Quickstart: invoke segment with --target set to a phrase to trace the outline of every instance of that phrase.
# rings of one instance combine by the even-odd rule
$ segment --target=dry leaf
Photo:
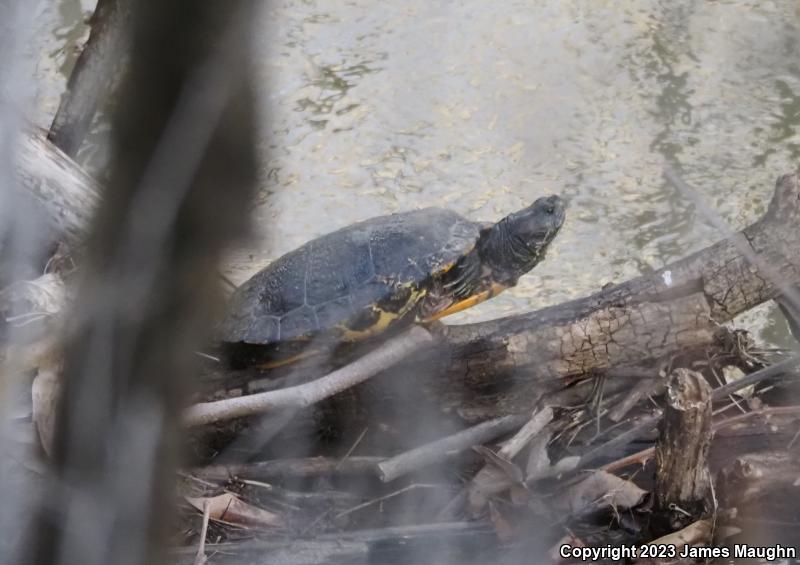
[[[502,542],[507,542],[512,540],[516,534],[516,529],[511,524],[499,511],[494,504],[490,503],[489,504],[490,517],[495,529],[498,539]]]
[[[510,495],[511,501],[514,506],[520,506],[524,505],[528,503],[531,497],[531,492],[526,486],[518,484],[512,484],[510,487]]]
[[[204,498],[186,497],[187,502],[201,512],[204,512],[205,504],[209,504],[209,519],[234,525],[265,528],[274,528],[283,526],[283,519],[278,515],[243,501],[231,493],[226,493],[217,496]]]
[[[541,434],[532,440],[530,447],[526,469],[526,481],[533,481],[540,477],[545,476],[550,468],[551,464],[547,449],[552,434]]]
[[[32,384],[32,417],[43,449],[48,456],[52,457],[55,439],[57,418],[56,419],[58,401],[61,393],[61,387],[59,371],[59,367],[47,366],[39,370]]]
[[[526,503],[530,497],[526,486],[522,481],[522,470],[514,463],[483,446],[477,446],[472,448],[483,457],[487,464],[474,478],[469,487],[468,492],[469,505],[473,516],[477,516],[483,511],[491,495],[510,489],[513,504],[518,505]]]
[[[729,365],[722,368],[723,376],[725,383],[732,383],[737,381],[746,376],[744,372],[738,367],[733,365]],[[753,396],[755,388],[755,385],[750,385],[738,391],[735,394],[743,398],[749,398]]]
[[[595,511],[605,508],[625,509],[635,507],[642,502],[647,492],[630,482],[604,471],[595,471],[582,481],[572,486],[553,500],[554,511],[568,514],[573,516]]]
[[[483,446],[475,446],[473,449],[483,457],[489,464],[503,472],[509,479],[515,483],[521,484],[523,481],[523,472],[518,466],[509,460],[499,455],[490,449]]]

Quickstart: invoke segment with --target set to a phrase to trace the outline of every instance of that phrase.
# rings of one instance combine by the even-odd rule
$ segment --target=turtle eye
[[[554,214],[555,208],[553,205],[548,205],[545,209],[546,214],[550,215]]]

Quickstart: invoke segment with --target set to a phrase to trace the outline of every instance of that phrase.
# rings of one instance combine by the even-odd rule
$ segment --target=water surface
[[[475,0],[378,3],[365,0],[286,0],[264,3],[258,58],[264,164],[258,204],[254,208],[257,234],[250,248],[233,254],[226,273],[238,283],[281,254],[314,237],[371,216],[429,206],[447,206],[473,219],[496,220],[545,194],[558,193],[570,200],[567,222],[545,261],[502,296],[450,320],[475,320],[545,306],[594,292],[607,282],[619,282],[661,266],[716,241],[720,237],[691,204],[661,178],[665,159],[677,161],[686,178],[732,227],[740,228],[756,220],[766,209],[777,176],[796,168],[800,154],[800,69],[798,65],[798,4],[793,2],[735,1],[508,1],[501,4]],[[49,8],[61,17],[50,42],[67,46],[53,51],[43,64],[61,71],[69,65],[69,46],[86,30],[76,18],[88,9],[76,0],[60,0]],[[740,322],[771,344],[791,344],[784,321],[772,304],[747,314]]]
[[[273,258],[318,235],[371,216],[427,206],[446,206],[475,219],[495,220],[545,194],[556,192],[570,199],[568,220],[545,261],[510,291],[453,321],[477,319],[545,306],[596,291],[606,282],[618,282],[671,262],[720,238],[694,207],[661,178],[664,159],[676,160],[688,180],[731,225],[740,229],[764,213],[778,175],[796,168],[800,146],[800,71],[798,67],[798,4],[786,2],[657,2],[508,1],[500,4],[477,1],[380,3],[363,0],[275,1],[264,15],[261,74],[271,90],[261,98],[273,122],[263,136],[273,158],[263,169],[262,203],[255,208],[260,243],[229,271],[239,281]],[[788,343],[784,321],[770,304],[743,320],[770,343]]]

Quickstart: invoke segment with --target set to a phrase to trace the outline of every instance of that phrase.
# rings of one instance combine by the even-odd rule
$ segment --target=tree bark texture
[[[59,405],[49,488],[20,562],[40,565],[60,563],[148,565],[167,562],[164,547],[171,527],[174,473],[182,447],[180,415],[187,400],[187,387],[197,369],[194,351],[206,338],[220,293],[216,271],[223,249],[242,236],[256,178],[252,83],[249,74],[254,3],[249,0],[224,3],[196,0],[166,3],[137,3],[131,21],[130,61],[112,123],[112,154],[108,187],[93,219],[74,305],[70,310],[64,348],[64,386]],[[88,214],[91,206],[75,207]]]
[[[667,402],[655,453],[656,468],[655,501],[653,524],[656,534],[665,534],[683,528],[698,519],[706,517],[711,508],[710,499],[711,483],[708,465],[708,453],[711,440],[711,424],[712,414],[711,387],[701,374],[687,369],[679,368],[671,374],[667,390]]]
[[[88,39],[75,63],[64,94],[51,126],[48,139],[73,159],[77,154],[91,126],[95,114],[122,75],[122,69],[126,62],[129,33],[128,26],[131,14],[130,0],[99,0],[90,21],[91,31]]]

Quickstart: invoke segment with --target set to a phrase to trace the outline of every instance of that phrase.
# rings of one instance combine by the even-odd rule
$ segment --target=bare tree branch
[[[443,461],[454,454],[474,446],[483,444],[512,431],[522,425],[528,420],[528,416],[509,415],[481,423],[446,437],[413,449],[381,462],[377,466],[381,481],[390,482],[411,472],[432,464]]]
[[[418,350],[432,343],[434,339],[426,329],[417,326],[389,341],[354,362],[319,379],[305,384],[278,390],[194,405],[184,413],[184,423],[191,426],[207,424],[272,411],[305,408],[365,381],[371,377],[414,355]]]

